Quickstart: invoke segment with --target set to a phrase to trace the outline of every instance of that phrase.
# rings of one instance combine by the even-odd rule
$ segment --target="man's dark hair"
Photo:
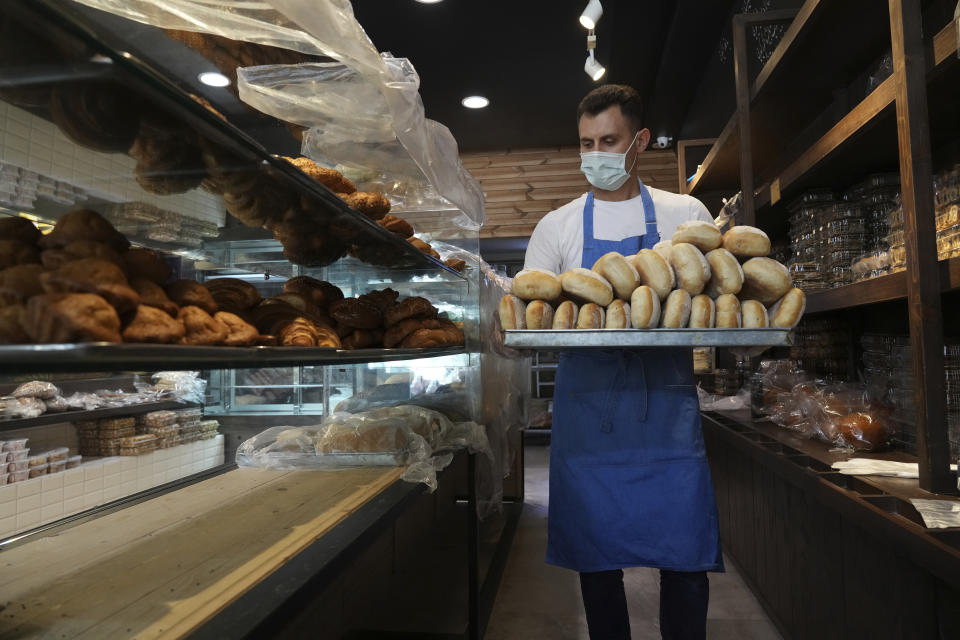
[[[586,114],[595,116],[613,106],[618,105],[623,115],[634,129],[639,130],[643,128],[643,107],[642,100],[638,92],[628,85],[606,84],[596,88],[586,95],[579,104],[577,111],[577,123]]]

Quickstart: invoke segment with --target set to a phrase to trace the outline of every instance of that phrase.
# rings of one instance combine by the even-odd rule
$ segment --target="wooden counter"
[[[97,639],[110,637],[177,638],[190,634],[389,487],[399,481],[403,468],[365,468],[329,472],[321,471],[282,472],[238,469],[0,553],[0,637],[86,638]]]

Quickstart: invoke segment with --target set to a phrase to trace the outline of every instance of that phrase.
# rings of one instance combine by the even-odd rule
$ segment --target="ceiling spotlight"
[[[580,16],[579,21],[582,26],[591,30],[595,29],[596,25],[603,13],[603,9],[600,0],[590,0]]]
[[[485,97],[476,95],[465,97],[462,101],[462,105],[468,108],[475,109],[479,109],[487,107],[489,104],[489,100]]]
[[[593,81],[598,81],[605,73],[607,69],[595,59],[592,53],[587,58],[584,67],[585,72],[590,76]]]
[[[417,2],[425,4],[432,4],[440,2],[442,0],[416,0]]]
[[[209,86],[216,87],[225,87],[230,85],[230,79],[226,76],[217,72],[203,72],[198,75],[198,79],[203,83]]]

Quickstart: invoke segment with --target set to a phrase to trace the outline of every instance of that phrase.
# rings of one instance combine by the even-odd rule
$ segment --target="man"
[[[591,640],[629,639],[630,631],[622,569],[636,565],[661,569],[660,627],[663,639],[704,638],[709,588],[706,571],[723,571],[714,496],[703,444],[690,349],[653,348],[633,350],[585,350],[562,353],[555,384],[551,455],[547,563],[578,571]],[[647,187],[629,174],[649,142],[650,132],[642,126],[642,103],[636,91],[624,85],[603,85],[582,99],[577,113],[583,171],[594,190],[545,216],[535,228],[527,249],[525,267],[547,269],[558,273],[577,267],[590,268],[599,257],[612,250],[628,256],[671,237],[679,224],[693,220],[712,220],[706,208],[697,199]]]

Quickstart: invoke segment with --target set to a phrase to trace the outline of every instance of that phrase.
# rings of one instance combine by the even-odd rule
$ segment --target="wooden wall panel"
[[[580,169],[579,149],[575,146],[531,149],[514,149],[469,153],[462,154],[462,164],[480,183],[486,198],[487,222],[480,232],[480,237],[528,237],[539,220],[547,213],[580,196],[590,188]],[[634,174],[648,186],[672,192],[677,192],[677,161],[673,150],[646,150],[639,158]]]

